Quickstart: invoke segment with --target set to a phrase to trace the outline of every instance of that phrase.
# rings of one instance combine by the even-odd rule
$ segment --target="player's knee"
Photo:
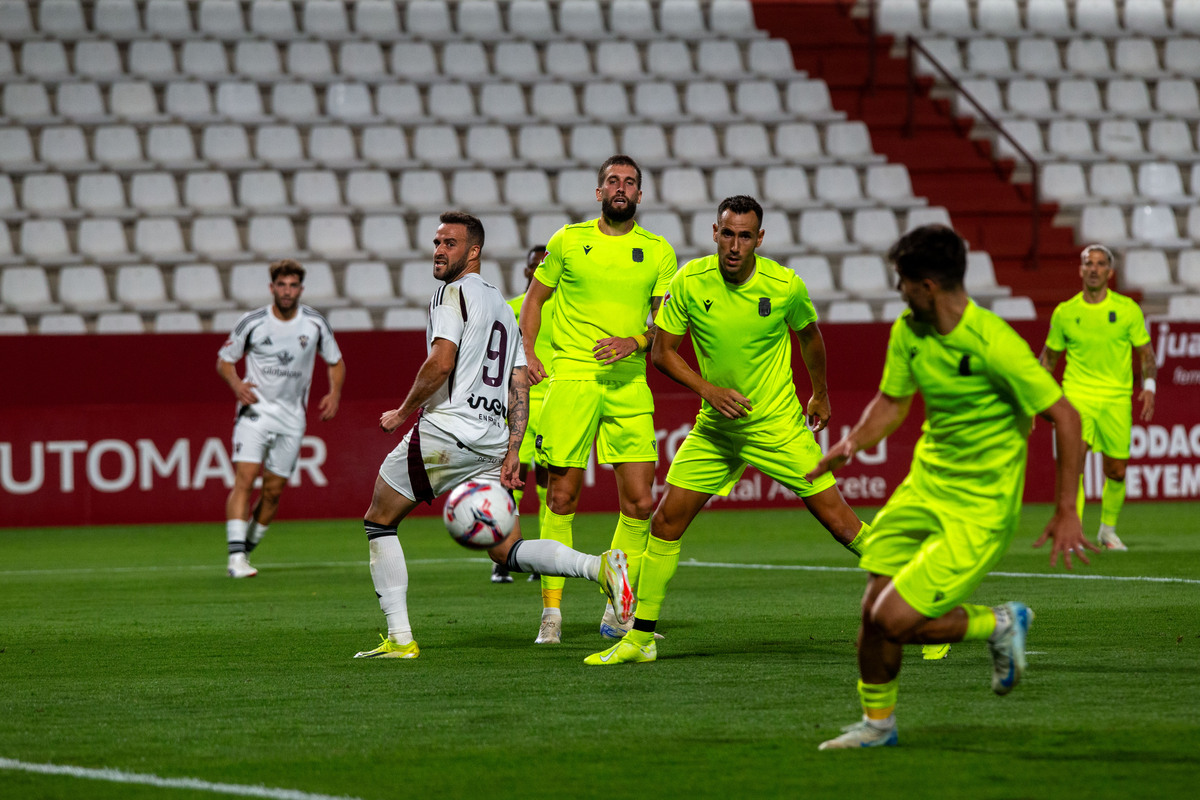
[[[654,500],[652,496],[648,495],[645,497],[633,498],[628,501],[622,511],[627,516],[642,520],[649,519],[654,511]]]
[[[1105,465],[1104,472],[1106,479],[1122,482],[1125,480],[1126,472],[1126,464],[1123,462]]]

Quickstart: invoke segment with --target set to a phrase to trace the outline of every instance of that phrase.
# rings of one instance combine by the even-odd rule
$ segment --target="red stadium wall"
[[[234,410],[233,397],[214,372],[219,335],[160,335],[156,336],[62,336],[4,337],[2,348],[10,383],[0,400],[0,527],[221,520],[232,473],[228,450]],[[340,413],[332,422],[311,421],[300,467],[281,503],[280,519],[354,517],[365,511],[377,466],[398,438],[381,433],[375,425],[381,411],[399,404],[425,354],[422,332],[346,333],[339,335],[349,374]],[[1200,324],[1154,323],[1150,328],[1159,358],[1159,409],[1152,425],[1134,427],[1134,459],[1128,474],[1129,499],[1195,499],[1200,490]],[[888,327],[883,325],[830,325],[825,327],[834,415],[831,437],[853,424],[873,394],[880,374]],[[853,504],[878,505],[904,476],[920,428],[917,409],[904,426],[873,452],[865,453],[839,475],[842,490]],[[699,407],[696,398],[651,369],[660,439],[659,481]],[[717,508],[800,507],[798,500],[751,469],[729,499],[713,500]],[[1049,427],[1039,424],[1033,436],[1026,500],[1051,500],[1053,473]],[[602,467],[590,471],[581,511],[611,511],[617,507],[612,471]],[[1046,331],[1042,323],[1021,323],[1017,329],[1039,350]],[[312,393],[313,405],[326,388],[325,373],[319,364]],[[808,397],[806,374],[797,356],[802,398]]]

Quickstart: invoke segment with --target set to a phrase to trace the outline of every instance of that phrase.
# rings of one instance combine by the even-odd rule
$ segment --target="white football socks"
[[[523,539],[516,553],[517,567],[524,572],[535,572],[543,576],[555,576],[581,578],[597,581],[600,573],[601,560],[599,556],[585,554],[568,547],[560,542],[548,539]]]
[[[412,631],[407,608],[407,592],[409,581],[404,552],[396,535],[378,537],[369,541],[370,571],[376,592],[379,596],[380,606],[386,616],[389,638],[397,644],[406,644],[413,641]]]
[[[226,528],[228,552],[231,556],[237,553],[244,553],[246,549],[245,545],[247,524],[245,520],[237,519],[229,519],[226,523]]]

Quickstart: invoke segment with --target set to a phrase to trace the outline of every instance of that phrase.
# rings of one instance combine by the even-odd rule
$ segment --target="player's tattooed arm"
[[[528,370],[527,366],[513,368],[509,384],[508,401],[508,423],[510,434],[509,449],[514,452],[518,451],[527,428],[529,415]]]

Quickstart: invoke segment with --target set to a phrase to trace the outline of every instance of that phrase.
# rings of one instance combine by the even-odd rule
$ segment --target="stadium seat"
[[[361,153],[364,160],[374,166],[394,168],[405,164],[410,160],[407,139],[403,131],[392,125],[382,125],[380,126],[367,126],[361,129],[360,138]]]
[[[682,80],[690,78],[694,72],[691,50],[684,41],[673,39],[660,40],[656,39],[648,44],[646,50],[646,72],[656,77],[673,80]]]
[[[522,126],[519,131],[517,141],[517,152],[520,159],[531,165],[537,165],[547,168],[561,167],[571,163],[565,153],[561,133],[557,126],[535,124]]]
[[[179,306],[168,298],[162,274],[157,266],[149,265],[127,265],[117,268],[115,284],[115,299],[131,310],[147,313],[154,313],[160,311],[176,310]]]
[[[858,299],[879,303],[896,297],[896,291],[892,283],[892,278],[881,256],[871,254],[867,255],[849,255],[842,259],[839,271],[839,287]]]
[[[191,240],[193,253],[210,260],[222,262],[231,262],[243,260],[251,256],[242,245],[241,239],[236,222],[229,216],[205,216],[194,219],[191,228]]]
[[[1082,204],[1088,202],[1090,197],[1085,179],[1084,170],[1080,164],[1069,162],[1065,163],[1050,163],[1042,166],[1039,188],[1043,199],[1066,205]]]
[[[1200,294],[1190,294],[1188,295],[1174,295],[1168,298],[1165,318],[1172,320],[1189,320],[1200,321]]]
[[[64,171],[87,170],[92,168],[83,131],[79,126],[50,126],[42,128],[38,136],[40,160],[50,167]],[[98,129],[94,135],[97,160],[102,160],[102,156],[107,154],[104,150],[104,137],[100,134],[106,129]],[[123,133],[136,135],[132,128],[122,128]],[[137,146],[137,153],[140,158],[140,146]]]
[[[424,82],[440,78],[433,46],[427,42],[409,41],[401,40],[392,46],[389,58],[389,69],[392,75],[409,81]]]
[[[448,205],[447,189],[441,172],[434,170],[406,170],[400,176],[398,189],[399,203],[420,210],[442,209]]]
[[[650,121],[676,121],[683,113],[678,92],[673,83],[665,81],[644,81],[637,84],[634,90],[633,102],[635,112],[638,118]],[[694,84],[689,83],[685,103],[689,115],[704,117],[692,105],[691,91]],[[716,95],[715,103],[720,103],[725,96],[723,86]],[[728,115],[728,106],[726,97],[724,115]]]
[[[858,300],[836,300],[831,302],[822,320],[824,322],[833,324],[852,323],[868,323],[876,321],[869,302]]]
[[[1009,287],[998,285],[995,274],[994,265],[990,255],[983,251],[970,251],[967,255],[967,268],[963,284],[972,298],[989,300],[993,298],[1011,295],[1011,291]]]
[[[1128,228],[1125,217],[1120,208],[1113,206],[1105,206],[1089,205],[1083,209],[1080,215],[1077,240],[1082,241],[1103,241],[1111,245],[1117,241],[1124,245],[1129,242]]]
[[[690,38],[706,34],[707,30],[699,0],[662,0],[659,10],[659,26],[663,33],[669,36],[677,38]]]
[[[332,52],[328,43],[323,41],[294,40],[286,44],[285,70],[295,80],[318,82],[326,82],[332,80],[335,74]]]
[[[835,207],[850,208],[873,202],[863,198],[857,171],[854,167],[843,165],[824,165],[816,168],[813,183],[815,198]]]
[[[1051,38],[1021,38],[1016,43],[1016,68],[1019,72],[1043,78],[1056,78],[1062,76],[1064,72],[1062,60],[1057,43]]]
[[[817,164],[832,161],[825,153],[816,126],[809,122],[783,123],[776,128],[774,147],[776,156],[793,164]]]
[[[737,82],[734,97],[734,109],[739,117],[764,122],[779,121],[792,118],[792,112],[784,112],[779,92],[774,80],[742,80]]]
[[[1020,13],[1017,0],[976,0],[976,26],[979,31],[984,33],[1002,36],[1014,37],[1022,34],[1022,27]]]
[[[185,247],[179,221],[173,218],[141,218],[136,221],[134,231],[134,250],[144,257],[162,264],[191,260],[192,256]]]
[[[202,123],[216,121],[218,118],[214,110],[211,94],[206,83],[199,81],[170,81],[166,86],[164,93],[164,107],[167,115],[188,123]]]
[[[346,297],[357,304],[369,307],[383,307],[397,304],[398,300],[393,287],[392,278],[386,264],[380,260],[348,263],[344,272],[344,288]]]
[[[442,46],[441,72],[444,76],[458,80],[477,80],[482,76],[486,76],[489,72],[489,66],[486,51],[481,43],[469,41],[451,41]]]
[[[890,208],[868,208],[855,210],[852,222],[852,236],[855,241],[867,249],[886,252],[899,237],[899,228],[895,214]]]
[[[815,303],[824,303],[836,300],[843,300],[848,297],[848,293],[836,288],[831,267],[828,258],[823,255],[812,255],[808,256],[793,256],[787,259],[786,265],[804,280],[810,298]]]
[[[810,209],[802,211],[799,220],[799,241],[819,252],[834,253],[849,252],[858,248],[847,241],[844,222],[840,211],[832,209]]]
[[[1158,59],[1158,49],[1156,44],[1153,40],[1146,38],[1117,39],[1114,46],[1114,64],[1117,72],[1125,75],[1143,78],[1156,78],[1161,75],[1162,69]]]
[[[1074,21],[1076,29],[1081,32],[1107,38],[1116,38],[1122,34],[1117,12],[1115,0],[1089,0],[1085,3],[1076,4]]]
[[[251,157],[246,128],[237,124],[207,125],[203,131],[201,142],[201,156],[215,167],[235,168],[252,166],[257,162]]]
[[[296,36],[298,32],[294,11],[291,3],[281,3],[276,0],[252,0],[249,11],[249,27],[251,33],[270,39],[290,40]]]
[[[340,184],[337,173],[329,170],[300,170],[294,174],[292,182],[292,203],[307,211],[338,210],[343,208]]]
[[[1122,12],[1122,21],[1126,30],[1139,34],[1158,37],[1167,37],[1171,32],[1167,22],[1166,10],[1162,0],[1124,0]]]
[[[711,180],[711,197],[718,203],[726,198],[738,195],[745,195],[757,198],[761,196],[758,179],[754,171],[747,167],[721,167],[713,170]]]
[[[643,74],[640,51],[632,41],[602,41],[597,44],[595,54],[597,74],[607,79],[622,80],[633,80],[640,79]]]
[[[1158,249],[1130,249],[1124,255],[1122,269],[1118,270],[1122,289],[1139,292],[1146,297],[1162,298],[1181,293],[1182,287],[1172,281],[1170,267],[1165,253]]]
[[[582,164],[600,164],[610,155],[617,152],[616,139],[610,126],[596,124],[572,125],[569,135],[568,147],[571,158]]]
[[[710,164],[720,158],[720,146],[715,126],[705,123],[689,123],[676,126],[672,138],[672,153],[676,159],[685,164]]]
[[[1031,299],[1024,296],[1018,297],[999,297],[992,301],[991,311],[1005,320],[1032,320],[1037,319],[1036,309]]]
[[[424,38],[453,37],[456,33],[465,37],[484,41],[506,36],[500,5],[494,0],[481,0],[480,2],[462,3],[455,8],[455,19],[453,28],[439,17],[430,21],[410,19],[407,29],[410,34],[415,34]],[[415,10],[410,5],[409,15]]]
[[[1145,157],[1141,129],[1137,121],[1126,119],[1101,120],[1098,126],[1097,135],[1097,145],[1101,154],[1112,156],[1125,160],[1130,160]]]
[[[580,117],[574,89],[570,84],[555,82],[537,83],[532,89],[530,101],[532,115],[539,119],[552,121],[559,120],[569,123],[578,122]]]
[[[460,208],[470,208],[476,211],[502,208],[499,185],[493,172],[479,169],[461,169],[455,171],[451,183],[451,197],[453,205]]]
[[[402,330],[425,331],[428,321],[428,312],[422,308],[397,308],[393,307],[385,310],[382,325],[383,330]]]
[[[198,39],[182,42],[179,51],[179,61],[180,71],[189,77],[214,81],[228,78],[230,72],[224,47],[222,42]]]
[[[1006,106],[1008,113],[1036,119],[1045,119],[1055,115],[1055,109],[1051,99],[1049,87],[1045,80],[1037,78],[1015,79],[1008,82],[1006,90]]]
[[[976,33],[967,0],[927,0],[926,7],[926,26],[929,30],[944,34],[964,36],[972,35]]]
[[[203,326],[199,315],[196,311],[184,310],[178,311],[166,311],[155,313],[153,320],[153,329],[155,333],[199,333],[203,331]]]
[[[873,152],[869,131],[865,123],[858,121],[829,123],[825,130],[825,152],[840,160],[852,163],[882,162],[883,158]]]
[[[750,72],[763,77],[778,78],[788,78],[795,77],[797,73],[790,44],[784,39],[773,38],[750,41],[746,53],[747,67]]]
[[[1195,198],[1188,195],[1184,189],[1182,175],[1179,166],[1174,162],[1148,162],[1139,165],[1137,173],[1137,193],[1155,202],[1184,205],[1195,204]]]
[[[62,80],[71,75],[65,48],[61,41],[41,41],[34,40],[26,42],[21,48],[20,70],[26,77],[43,82]]]
[[[966,48],[967,71],[981,77],[1009,77],[1013,72],[1013,66],[1008,44],[1004,39],[994,38],[972,38],[967,41]]]
[[[91,82],[61,82],[56,92],[55,104],[58,115],[69,121],[85,124],[94,124],[107,121],[109,117],[98,85]]]
[[[594,74],[589,51],[585,44],[579,41],[564,40],[560,41],[552,41],[546,45],[544,53],[545,71],[548,76],[561,80],[584,80]]]
[[[302,19],[302,27],[306,35],[328,40],[349,36],[349,22],[347,16],[347,4],[336,0],[311,0],[303,4]]]
[[[336,331],[354,331],[371,330],[375,327],[368,309],[348,307],[348,308],[333,308],[325,315],[330,326]]]
[[[367,254],[358,248],[355,230],[348,216],[337,214],[322,214],[309,217],[306,223],[306,238],[307,250],[321,257],[346,260],[351,259],[364,258]]]
[[[1130,233],[1133,238],[1148,245],[1166,248],[1178,248],[1187,246],[1191,241],[1180,237],[1174,210],[1169,206],[1161,204],[1142,204],[1134,207],[1130,213]],[[1103,238],[1096,241],[1108,241]]]
[[[940,224],[949,227],[953,227],[948,211],[944,207],[936,206],[924,207],[910,209],[907,214],[903,233],[909,232],[917,227],[932,224]]]
[[[1165,114],[1185,117],[1193,120],[1200,116],[1200,95],[1192,78],[1185,79],[1169,79],[1158,81],[1155,90],[1155,106],[1156,110]]]
[[[74,335],[87,333],[86,324],[82,315],[75,313],[48,313],[40,316],[38,322],[38,333],[49,335]]]
[[[584,113],[593,118],[601,121],[605,121],[615,118],[623,118],[628,117],[630,110],[629,99],[623,84],[605,81],[590,81],[583,86],[582,106]]]
[[[1055,105],[1058,111],[1086,119],[1098,118],[1105,113],[1102,108],[1099,88],[1094,80],[1088,78],[1084,79],[1067,79],[1058,82],[1055,92]],[[1118,91],[1118,102],[1122,102],[1119,97],[1122,92]]]
[[[48,275],[41,266],[8,266],[0,274],[0,301],[6,309],[28,314],[39,314],[63,311],[63,306],[52,299]]]
[[[1166,40],[1163,49],[1164,69],[1175,77],[1186,77],[1197,74],[1200,70],[1200,40],[1193,37],[1176,36]]]
[[[97,0],[93,6],[93,28],[97,33],[118,39],[124,39],[141,34],[141,23],[137,3],[133,0]]]
[[[186,213],[180,203],[179,190],[173,175],[163,172],[144,172],[133,175],[130,181],[130,203],[135,210],[147,214],[169,214]]]
[[[183,36],[192,33],[191,13],[185,0],[147,0],[144,10],[144,25],[147,32],[169,37],[174,36]]]
[[[302,301],[311,306],[321,309],[329,309],[349,305],[351,300],[339,295],[332,268],[328,262],[316,260],[307,260],[304,265],[306,271]]]
[[[289,255],[298,257],[300,251],[292,222],[287,217],[271,215],[253,216],[249,221],[247,231],[247,245],[249,250],[262,258],[272,260]],[[264,285],[270,282],[266,280]]]
[[[481,115],[493,120],[515,123],[526,120],[529,115],[523,87],[516,83],[501,82],[484,84],[480,89],[479,98],[479,109]]]
[[[81,174],[75,183],[76,206],[81,212],[110,217],[125,217],[133,214],[126,204],[124,185],[117,174],[109,172]]]
[[[139,334],[145,332],[145,326],[140,314],[132,312],[112,312],[110,313],[102,313],[97,316],[95,327],[95,332],[99,334]]]
[[[609,7],[610,29],[615,36],[630,39],[646,39],[655,37],[659,34],[650,0],[613,0]]]
[[[1192,130],[1185,121],[1177,119],[1156,119],[1150,121],[1147,127],[1146,144],[1150,154],[1178,160],[1191,160],[1195,154]]]
[[[363,217],[360,227],[361,248],[374,258],[381,258],[394,261],[408,259],[416,256],[410,241],[407,225],[399,214],[371,214]]]
[[[1105,109],[1112,114],[1119,116],[1139,119],[1151,116],[1150,95],[1145,81],[1141,79],[1121,79],[1109,80],[1105,90]]]
[[[1093,164],[1089,169],[1089,180],[1090,196],[1103,202],[1126,203],[1133,202],[1135,195],[1135,191],[1132,171],[1127,163],[1104,163]]]
[[[402,296],[411,303],[420,306],[427,307],[434,292],[445,284],[433,276],[432,265],[429,261],[407,261],[402,264],[400,271],[400,288]]]
[[[1074,35],[1068,12],[1066,0],[1026,0],[1026,27],[1030,30],[1043,34],[1057,36],[1065,38]]]
[[[428,166],[439,167],[446,167],[460,162],[463,157],[461,152],[457,133],[452,126],[436,124],[420,126],[413,137],[413,156]],[[557,129],[553,129],[556,135]]]
[[[688,211],[711,207],[713,203],[709,196],[706,179],[702,171],[695,167],[680,167],[664,169],[660,177],[660,200],[680,211]]]
[[[225,297],[219,272],[212,263],[196,263],[178,266],[173,270],[171,296],[184,307],[195,311],[208,312],[233,308],[236,304]]]
[[[764,199],[770,203],[784,207],[800,207],[813,204],[806,170],[799,167],[782,166],[766,171],[763,185]]]
[[[269,267],[266,262],[234,264],[230,271],[230,297],[243,308],[256,308],[268,302],[270,298],[269,292],[270,278]]]
[[[89,218],[81,221],[77,231],[78,249],[81,254],[99,263],[115,263],[130,260],[130,252],[124,227],[119,220],[104,218]]]
[[[388,209],[396,205],[392,179],[388,173],[380,170],[355,170],[346,175],[346,203],[359,211]]]
[[[20,224],[19,243],[20,253],[26,259],[41,265],[57,265],[75,263],[81,260],[71,249],[65,223],[60,219],[27,219]]]
[[[45,216],[68,217],[72,216],[74,211],[65,175],[55,173],[27,175],[22,182],[21,197],[21,206],[24,210]]]
[[[131,76],[159,81],[177,77],[178,73],[174,51],[169,42],[157,40],[137,40],[129,43],[127,51],[128,72]]]
[[[307,123],[319,116],[315,91],[310,84],[296,82],[280,82],[272,85],[271,90],[270,108],[275,117],[299,123]]]
[[[1176,272],[1178,282],[1192,292],[1200,292],[1200,249],[1188,249],[1180,252],[1177,259]]]
[[[140,169],[149,166],[143,158],[140,138],[136,128],[129,126],[99,126],[93,130],[93,153],[95,161],[107,167],[119,171]],[[43,137],[42,159],[62,169],[68,169],[72,166],[86,165],[86,151],[81,143],[71,133],[71,138],[56,144],[54,156],[50,152],[50,143]],[[151,143],[159,143],[152,137],[147,137]],[[43,135],[48,134],[52,129],[43,129]]]
[[[724,81],[711,80],[694,80],[688,82],[684,91],[683,108],[688,116],[711,123],[736,119]],[[638,94],[645,97],[644,104],[661,109],[671,109],[670,95],[674,91],[673,84],[646,84],[647,90]],[[654,118],[666,120],[667,111],[659,111]],[[659,91],[650,91],[655,86]]]

